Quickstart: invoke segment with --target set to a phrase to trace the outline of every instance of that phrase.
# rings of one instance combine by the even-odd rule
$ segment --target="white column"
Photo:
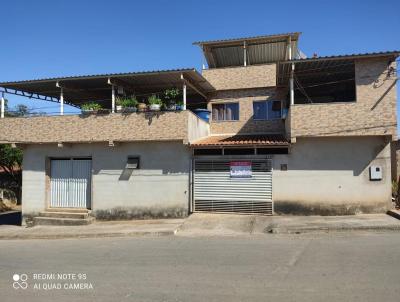
[[[60,115],[64,115],[64,100],[63,87],[61,87],[60,96]]]
[[[247,51],[246,42],[245,40],[243,45],[244,55],[244,66],[247,66]]]
[[[186,84],[184,80],[183,85],[183,110],[186,110]]]
[[[111,105],[112,109],[111,107],[112,110],[111,110],[113,114],[115,111],[115,87],[114,85],[110,85],[112,86],[112,105],[111,103],[112,107]]]
[[[291,70],[289,82],[290,88],[290,105],[294,105],[294,63],[292,63],[291,66]]]
[[[1,102],[1,111],[0,109],[1,113],[0,118],[4,118],[5,110],[5,104],[4,93],[2,93]]]

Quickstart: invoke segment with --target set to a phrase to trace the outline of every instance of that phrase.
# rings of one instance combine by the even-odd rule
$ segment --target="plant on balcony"
[[[165,103],[167,111],[168,110],[176,110],[176,106],[178,97],[179,97],[180,93],[179,89],[175,88],[171,88],[173,89],[169,89],[165,90],[164,95]]]
[[[137,110],[138,101],[137,100],[135,96],[130,96],[132,97],[121,98],[117,99],[117,104],[116,108],[118,112],[122,112],[120,111],[127,112],[136,112]]]
[[[149,109],[152,111],[160,111],[161,107],[163,104],[162,100],[154,94],[148,97]]]
[[[89,102],[91,103],[86,103],[81,106],[81,109],[83,113],[95,113],[102,109],[102,106],[99,104],[95,102]]]
[[[180,111],[183,110],[183,101],[177,101],[176,106],[176,110]]]

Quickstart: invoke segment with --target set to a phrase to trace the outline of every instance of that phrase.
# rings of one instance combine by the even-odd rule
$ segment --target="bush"
[[[148,103],[151,105],[162,105],[163,103],[161,99],[154,94],[152,95],[148,98]]]
[[[102,106],[99,104],[94,102],[90,102],[90,103],[83,104],[81,107],[82,110],[98,110],[102,109]]]
[[[138,101],[137,101],[136,97],[132,96],[133,97],[125,98],[121,98],[117,100],[117,105],[122,106],[124,108],[133,108],[137,106],[138,105]]]

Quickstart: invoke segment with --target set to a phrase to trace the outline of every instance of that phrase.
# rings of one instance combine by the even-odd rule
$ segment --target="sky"
[[[287,1],[185,0],[124,1],[120,0],[41,1],[0,0],[0,82],[51,77],[154,70],[193,67],[200,70],[204,60],[198,46],[191,45],[194,41],[211,40],[302,31],[299,47],[305,55],[312,56],[315,52],[320,56],[395,50],[400,50],[400,0],[328,1]],[[56,112],[58,108],[57,104],[6,95],[11,107],[22,103],[37,111]],[[73,107],[66,107],[65,112],[74,112]]]

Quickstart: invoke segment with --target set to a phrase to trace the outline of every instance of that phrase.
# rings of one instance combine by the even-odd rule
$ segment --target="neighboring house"
[[[99,101],[112,112],[85,115],[43,116],[27,118],[5,118],[0,121],[0,142],[13,144],[24,149],[23,194],[23,215],[28,216],[53,208],[89,208],[97,218],[127,218],[145,216],[183,216],[195,211],[259,213],[344,214],[382,212],[391,206],[391,179],[390,142],[396,138],[396,59],[400,52],[389,52],[305,58],[297,48],[300,33],[287,34],[195,43],[203,50],[208,66],[201,74],[193,69],[117,74],[95,75],[0,83],[6,93],[12,93],[60,102],[61,113],[64,101],[78,107],[89,101]],[[117,94],[134,94],[139,98],[175,87],[181,88],[185,110],[135,113],[113,113]],[[210,122],[206,122],[190,110],[208,108],[211,112]]]

